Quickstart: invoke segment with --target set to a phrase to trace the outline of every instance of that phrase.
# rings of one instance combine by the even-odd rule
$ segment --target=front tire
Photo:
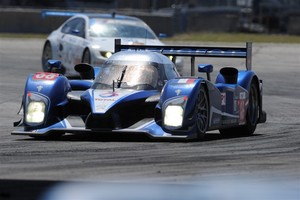
[[[49,41],[47,41],[44,46],[42,56],[42,68],[44,72],[48,72],[49,71],[47,65],[48,60],[51,60],[53,57],[52,53],[52,49],[51,45]]]
[[[91,63],[91,54],[89,50],[90,49],[85,49],[82,57],[82,63],[92,64]]]
[[[239,136],[248,136],[253,135],[254,132],[256,128],[258,122],[259,110],[259,96],[258,85],[255,80],[252,80],[251,87],[250,85],[249,100],[248,107],[246,115],[246,123],[245,125],[233,128],[222,129],[218,131],[224,136],[234,135]]]
[[[201,84],[200,89],[197,99],[195,111],[196,119],[196,127],[197,135],[198,139],[202,139],[204,137],[209,125],[209,105],[207,93],[204,87],[204,85],[202,85]]]

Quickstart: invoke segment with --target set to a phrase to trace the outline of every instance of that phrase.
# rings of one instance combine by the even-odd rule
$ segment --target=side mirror
[[[199,64],[198,67],[198,72],[210,73],[213,72],[213,65],[209,64]]]
[[[167,38],[168,37],[167,34],[163,33],[159,33],[158,37],[161,38]]]
[[[210,79],[210,73],[213,72],[213,65],[209,64],[199,64],[198,67],[198,72],[202,73],[206,73],[207,74],[207,78],[210,82],[211,77]]]
[[[80,74],[80,78],[83,79],[90,79],[90,80],[95,78],[94,68],[90,65],[85,63],[82,63],[75,65],[74,69]]]
[[[77,29],[74,29],[73,28],[72,33],[77,35],[81,32]]]

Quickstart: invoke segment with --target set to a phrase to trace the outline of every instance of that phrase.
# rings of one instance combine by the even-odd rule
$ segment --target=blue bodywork
[[[249,93],[253,83],[258,92],[257,96],[259,112],[257,116],[257,123],[262,123],[266,121],[266,115],[262,108],[262,82],[251,69],[250,64],[244,72],[229,68],[222,74],[218,75],[215,82],[211,82],[209,74],[213,71],[213,66],[209,64],[199,64],[198,73],[207,73],[207,78],[191,76],[187,77],[180,77],[176,70],[175,65],[163,54],[164,49],[167,55],[183,56],[244,57],[248,59],[247,53],[249,49],[240,48],[236,50],[228,49],[223,50],[218,47],[211,48],[203,47],[190,47],[183,51],[179,47],[169,46],[143,46],[143,50],[133,51],[134,46],[119,45],[116,40],[116,50],[120,51],[106,61],[107,66],[113,63],[122,63],[119,75],[116,80],[108,80],[109,84],[103,85],[100,80],[112,74],[105,74],[110,68],[94,68],[96,78],[77,80],[70,80],[59,73],[47,72],[39,72],[28,77],[25,87],[24,96],[22,102],[24,112],[22,121],[19,125],[23,129],[13,131],[12,135],[28,135],[34,137],[48,136],[67,133],[95,133],[99,134],[104,132],[121,133],[140,133],[156,138],[166,138],[193,139],[198,137],[199,115],[196,110],[201,110],[201,96],[205,95],[207,118],[207,126],[204,131],[217,130],[248,125],[247,111],[249,104]],[[150,77],[157,77],[153,85],[149,86],[148,82],[144,84],[133,86],[125,80],[129,73],[134,73],[139,70],[131,70],[132,63],[140,63],[139,58],[144,59],[142,66],[149,65],[154,72],[150,75],[145,71],[147,82]],[[227,77],[236,74],[236,78],[229,83]],[[49,66],[60,66],[56,61],[50,61]],[[73,118],[79,119],[80,125],[74,125]],[[127,80],[137,81],[140,77],[134,76]],[[175,112],[174,116],[169,116],[169,112]],[[130,64],[123,64],[122,58]],[[193,49],[202,49],[200,53]],[[204,49],[208,50],[206,56]]]

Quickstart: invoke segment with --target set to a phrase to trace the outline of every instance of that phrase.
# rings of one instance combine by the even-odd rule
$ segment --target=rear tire
[[[252,80],[251,87],[250,85],[249,100],[248,107],[246,117],[246,123],[245,125],[233,128],[224,129],[220,129],[219,132],[224,136],[249,136],[253,134],[256,128],[258,122],[259,110],[259,95],[258,86],[255,80]]]
[[[198,139],[202,139],[204,137],[209,125],[209,105],[207,93],[203,85],[201,85],[196,104],[195,112],[196,118],[196,125],[197,135]]]
[[[48,72],[49,71],[47,65],[48,60],[51,60],[53,57],[52,53],[52,49],[51,45],[49,41],[47,41],[44,46],[42,56],[42,68],[44,72]]]

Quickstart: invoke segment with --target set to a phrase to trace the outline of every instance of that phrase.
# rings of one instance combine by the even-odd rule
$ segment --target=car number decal
[[[178,83],[185,84],[193,84],[195,80],[196,79],[180,79],[179,78]]]
[[[32,80],[48,80],[52,81],[56,79],[56,78],[60,75],[56,73],[42,72],[37,72],[37,73],[33,75]]]

